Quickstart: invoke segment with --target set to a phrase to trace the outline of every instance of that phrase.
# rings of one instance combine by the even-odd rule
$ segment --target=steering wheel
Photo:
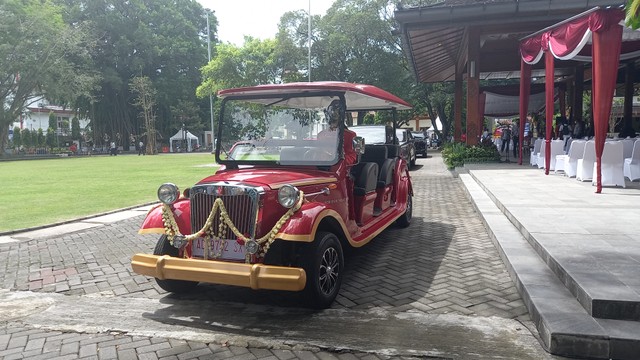
[[[318,148],[311,148],[304,153],[303,158],[305,160],[309,160],[324,161],[334,159],[335,155],[329,151]]]

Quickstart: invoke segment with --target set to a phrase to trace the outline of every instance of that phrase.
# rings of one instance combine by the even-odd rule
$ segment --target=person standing
[[[513,145],[513,153],[515,159],[518,155],[519,136],[519,129],[517,121],[514,121],[511,128]]]
[[[561,124],[559,128],[559,135],[561,135],[564,142],[564,144],[563,149],[566,154],[567,152],[567,146],[568,140],[571,136],[572,130],[566,118],[562,117],[561,120]]]
[[[509,143],[511,139],[511,130],[509,126],[510,125],[505,125],[502,130],[501,139],[501,153],[504,153],[505,149],[505,145],[506,147],[507,153],[509,150]]]
[[[144,143],[141,139],[138,145],[139,149],[138,147],[138,153],[139,157],[141,155],[145,155],[144,147]]]
[[[117,152],[116,143],[112,141],[110,144],[110,156],[116,156],[117,154]]]

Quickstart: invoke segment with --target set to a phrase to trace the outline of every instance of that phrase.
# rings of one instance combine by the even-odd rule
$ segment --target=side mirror
[[[357,136],[353,139],[353,147],[356,153],[356,154],[360,155],[364,154],[365,150],[365,141],[363,137]]]

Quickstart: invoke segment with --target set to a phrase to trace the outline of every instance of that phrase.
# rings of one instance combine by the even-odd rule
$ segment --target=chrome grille
[[[191,188],[190,195],[191,223],[193,233],[199,230],[204,226],[217,198],[221,198],[229,217],[238,230],[243,234],[251,238],[255,237],[256,218],[260,197],[262,190],[258,188],[240,185],[234,185],[214,183],[215,184],[198,185]],[[225,234],[218,234],[218,230],[220,222],[219,210],[213,220],[213,228],[216,234],[223,235],[223,239],[236,239],[236,236],[228,227]]]

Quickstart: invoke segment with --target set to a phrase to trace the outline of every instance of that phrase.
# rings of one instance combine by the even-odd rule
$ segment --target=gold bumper
[[[233,263],[209,260],[187,259],[172,257],[166,255],[162,256],[145,254],[137,254],[133,256],[131,264],[134,272],[139,274],[151,276],[162,280],[167,279],[192,281],[248,287],[255,290],[262,289],[292,291],[300,291],[304,289],[306,281],[306,274],[303,268],[287,267],[257,264]]]

